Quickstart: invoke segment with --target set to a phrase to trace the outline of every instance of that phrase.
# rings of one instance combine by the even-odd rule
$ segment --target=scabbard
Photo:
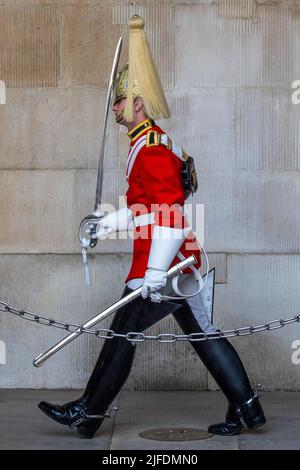
[[[45,352],[39,355],[33,360],[33,366],[38,367],[44,363],[52,356],[71,342],[83,334],[82,328],[91,328],[99,322],[103,320],[116,311],[136,298],[141,295],[142,290],[142,286],[141,286],[106,309],[85,323],[79,328],[72,333],[67,336],[62,340],[53,346]],[[197,261],[194,255],[192,255],[174,266],[168,271],[167,276],[169,278],[173,277],[182,273],[184,269],[196,263]]]

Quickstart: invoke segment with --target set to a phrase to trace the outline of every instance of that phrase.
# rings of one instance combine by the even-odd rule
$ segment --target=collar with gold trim
[[[155,124],[155,122],[154,121],[150,119],[147,119],[143,121],[136,126],[127,133],[128,136],[131,140],[132,141],[136,139],[147,129],[148,129],[152,128]]]

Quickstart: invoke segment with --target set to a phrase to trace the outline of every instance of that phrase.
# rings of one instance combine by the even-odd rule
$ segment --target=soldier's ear
[[[138,97],[137,97],[134,102],[134,108],[135,112],[138,112],[143,109],[143,102],[142,98]]]

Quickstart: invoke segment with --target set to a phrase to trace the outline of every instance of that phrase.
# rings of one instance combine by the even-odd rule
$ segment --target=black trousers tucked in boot
[[[50,417],[60,423],[75,427],[78,433],[86,437],[93,437],[105,417],[107,409],[119,392],[127,379],[131,369],[135,355],[136,345],[123,338],[114,337],[105,341],[96,364],[87,385],[83,396],[79,399],[61,406],[43,402],[39,404],[40,409]],[[225,421],[209,427],[210,432],[223,435],[231,435],[239,433],[245,424],[252,429],[265,423],[265,418],[260,403],[251,386],[243,365],[236,351],[226,338],[221,338],[194,342],[190,343],[219,386],[228,400],[228,410]],[[142,332],[166,316],[171,313],[185,334],[203,332],[195,318],[191,309],[186,300],[177,300],[173,302],[152,303],[150,299],[145,300],[139,297],[117,311],[109,328],[117,333]],[[126,287],[123,296],[133,291]]]
[[[76,400],[61,406],[45,402],[39,403],[39,408],[48,416],[61,424],[65,424],[76,429],[78,433],[86,437],[92,437],[100,426],[103,420],[107,415],[105,414],[109,406],[121,389],[128,377],[134,360],[136,345],[125,338],[114,337],[106,339],[82,397]],[[129,332],[142,332],[180,307],[177,303],[169,302],[154,303],[149,299],[139,297],[117,311],[109,328],[115,332],[125,334]],[[130,293],[132,289],[125,287],[122,297]]]
[[[217,339],[208,339],[200,341],[192,341],[191,344],[197,354],[213,377],[216,382],[224,394],[228,401],[228,410],[226,416],[225,422],[218,423],[210,426],[208,430],[213,433],[221,435],[233,435],[239,433],[245,423],[251,430],[264,424],[266,420],[261,405],[250,383],[245,369],[237,352],[227,338],[219,338]],[[181,308],[172,314],[185,334],[203,332],[195,318],[186,300],[181,301],[175,301],[181,304]]]

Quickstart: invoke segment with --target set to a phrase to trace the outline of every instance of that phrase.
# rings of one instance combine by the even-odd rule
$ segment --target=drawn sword
[[[87,250],[90,246],[92,248],[96,246],[98,239],[92,237],[97,231],[97,222],[106,215],[100,213],[99,210],[101,204],[104,167],[104,158],[107,138],[108,124],[108,118],[116,80],[122,45],[122,37],[120,37],[116,49],[113,63],[110,77],[106,101],[103,125],[102,132],[102,136],[99,154],[98,170],[94,208],[94,212],[83,219],[80,224],[78,232],[79,239],[81,244],[85,275],[86,284],[91,286],[91,278],[87,256]]]

